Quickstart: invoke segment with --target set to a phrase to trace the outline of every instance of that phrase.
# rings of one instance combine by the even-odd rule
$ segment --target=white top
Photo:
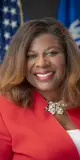
[[[80,156],[80,130],[78,129],[74,130],[68,130],[67,132],[70,136],[74,143],[78,151],[78,152]]]

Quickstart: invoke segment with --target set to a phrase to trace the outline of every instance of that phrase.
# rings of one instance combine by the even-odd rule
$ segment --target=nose
[[[41,56],[37,58],[36,61],[36,67],[39,67],[44,68],[48,66],[49,66],[50,63],[48,59],[45,59],[45,57]]]

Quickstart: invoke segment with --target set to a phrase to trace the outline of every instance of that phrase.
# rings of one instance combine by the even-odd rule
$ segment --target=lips
[[[45,73],[37,73],[35,74],[37,78],[37,79],[42,80],[48,80],[52,78],[54,76],[54,72],[49,72]]]

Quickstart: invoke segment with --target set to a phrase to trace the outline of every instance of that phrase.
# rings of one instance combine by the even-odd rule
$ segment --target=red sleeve
[[[0,114],[0,160],[11,160],[12,158],[12,151],[11,142],[11,138],[6,127],[2,117]]]

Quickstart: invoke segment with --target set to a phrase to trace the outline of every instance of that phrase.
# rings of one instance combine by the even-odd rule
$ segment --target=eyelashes
[[[27,55],[27,59],[34,59],[38,56],[34,54],[35,55]]]
[[[46,52],[45,54],[50,56],[54,56],[58,54],[58,52],[56,51],[49,51],[51,52]]]
[[[44,53],[44,57],[47,56],[55,56],[60,52],[54,51],[48,51]],[[39,55],[35,53],[33,54],[28,54],[27,57],[28,60],[32,60],[37,58],[38,56]]]

